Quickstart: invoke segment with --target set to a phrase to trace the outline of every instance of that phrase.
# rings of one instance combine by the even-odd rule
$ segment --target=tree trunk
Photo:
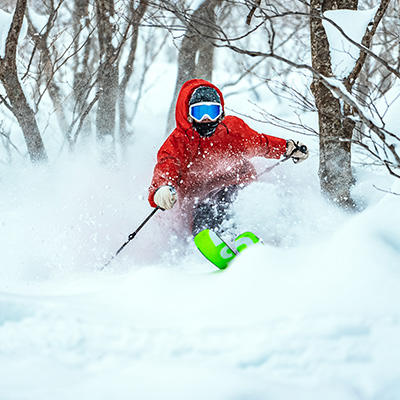
[[[17,120],[22,130],[28,150],[31,161],[35,163],[47,161],[47,154],[40,134],[35,115],[26,98],[18,78],[16,60],[17,49],[19,36],[23,21],[26,8],[27,0],[18,0],[16,6],[12,22],[6,41],[6,46],[4,59],[0,57],[0,79],[6,91],[13,113]]]
[[[177,98],[181,87],[187,80],[195,78],[201,78],[210,81],[212,80],[213,67],[214,47],[211,39],[215,33],[214,29],[216,21],[216,17],[215,8],[223,2],[216,0],[205,0],[193,14],[188,24],[186,33],[182,41],[179,53],[178,62],[178,75],[173,100],[171,104],[168,116],[167,133],[169,135],[175,124],[175,107]]]
[[[133,1],[131,5],[131,17],[129,23],[132,27],[133,30],[130,44],[130,48],[128,58],[124,67],[123,77],[119,86],[119,96],[118,100],[119,110],[119,127],[121,143],[123,150],[126,146],[128,139],[131,135],[128,131],[126,122],[127,118],[126,104],[125,97],[129,81],[132,75],[139,35],[139,29],[140,23],[148,7],[148,0],[141,0],[135,10]]]
[[[53,64],[50,51],[51,46],[48,42],[48,37],[50,32],[50,28],[54,22],[55,12],[54,7],[51,11],[45,32],[42,34],[38,33],[30,21],[28,33],[31,39],[35,43],[41,54],[41,60],[45,77],[46,84],[50,98],[53,104],[59,127],[68,143],[71,147],[71,140],[68,122],[64,111],[62,98],[63,98],[61,89],[57,84],[54,78],[55,71],[55,67]]]
[[[84,45],[82,57],[74,57],[77,61],[72,65],[73,75],[73,96],[74,100],[73,115],[73,120],[77,121],[79,118],[83,118],[86,114],[89,107],[88,99],[91,88],[91,82],[93,73],[93,69],[91,65],[91,56],[94,51],[94,39],[92,35],[92,28],[90,28],[88,9],[89,5],[89,0],[74,0],[74,11],[72,15],[74,37],[76,37],[74,44],[74,53],[78,54],[83,34],[87,34],[87,38]],[[92,126],[90,113],[89,113],[82,123],[81,135],[79,129],[72,136],[73,123],[71,124],[69,132],[72,142],[72,146],[75,145],[79,134],[81,137],[82,143],[86,143],[91,134]]]
[[[47,161],[47,155],[37,124],[34,112],[29,105],[17,76],[17,70],[8,70],[2,71],[1,64],[0,62],[0,75],[2,83],[5,89],[11,105],[13,113],[17,120],[22,130],[30,158],[33,163]]]
[[[351,142],[354,126],[354,122],[347,117],[348,114],[338,99],[333,96],[330,90],[326,88],[320,80],[314,79],[311,89],[315,99],[319,118],[320,152],[319,175],[321,189],[328,199],[345,208],[354,208],[350,192],[354,180],[351,168]],[[327,77],[332,77],[332,70],[328,39],[320,17],[324,11],[335,9],[357,9],[358,0],[328,1],[311,0],[310,6],[311,16],[310,22],[311,36],[312,65],[315,70]]]
[[[112,18],[114,14],[114,4],[113,0],[97,0],[98,29],[99,37],[100,56],[101,58],[98,76],[98,86],[97,91],[99,96],[96,120],[97,137],[104,161],[112,160],[115,156],[115,134],[116,112],[116,104],[118,96],[118,59],[116,55],[116,50],[112,43],[113,39],[113,27]]]

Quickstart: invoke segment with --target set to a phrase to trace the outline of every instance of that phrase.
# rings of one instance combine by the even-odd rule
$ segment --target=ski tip
[[[199,250],[203,255],[206,258],[218,268],[220,269],[224,269],[228,267],[229,263],[233,260],[236,255],[234,250],[230,248],[228,244],[216,233],[209,229],[205,229],[197,234],[194,238],[195,244]]]

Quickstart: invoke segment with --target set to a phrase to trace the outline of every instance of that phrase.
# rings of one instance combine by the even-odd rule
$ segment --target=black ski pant
[[[222,223],[230,218],[230,207],[236,198],[239,190],[239,185],[231,185],[213,192],[209,194],[206,198],[197,204],[194,209],[193,216],[192,234],[194,236],[204,229],[209,229],[221,233],[220,228]]]

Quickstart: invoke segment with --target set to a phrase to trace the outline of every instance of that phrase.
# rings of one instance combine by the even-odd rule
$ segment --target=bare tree
[[[102,149],[106,158],[114,156],[115,147],[116,109],[118,94],[118,63],[117,50],[114,45],[114,25],[113,20],[115,12],[114,4],[114,0],[96,0],[98,27],[97,31],[98,35],[100,55],[100,61],[97,82],[97,89],[98,103],[96,123],[97,129],[97,136],[100,142],[104,146]]]
[[[186,31],[179,50],[178,65],[178,74],[173,98],[168,115],[167,134],[173,129],[175,104],[181,87],[187,80],[194,78],[202,78],[208,80],[212,80],[214,52],[214,47],[213,38],[215,35],[215,30],[217,17],[215,12],[216,6],[222,6],[223,1],[213,0],[206,0],[192,13],[188,10],[182,10],[171,4],[171,11],[186,25]]]
[[[27,145],[29,155],[33,163],[47,161],[47,154],[39,130],[34,113],[29,104],[22,89],[18,76],[16,59],[19,36],[23,22],[27,3],[27,0],[17,0],[15,10],[9,32],[6,41],[5,53],[4,58],[0,57],[0,79],[6,91],[9,102],[9,107],[18,121],[24,135],[25,141]]]
[[[72,107],[73,113],[72,121],[69,127],[69,137],[71,137],[71,144],[74,148],[82,129],[83,137],[82,143],[86,143],[86,139],[90,136],[92,128],[89,113],[92,107],[89,101],[89,95],[93,88],[95,78],[94,78],[96,67],[91,64],[94,64],[93,60],[98,54],[95,44],[94,31],[97,25],[92,22],[89,13],[89,0],[75,0],[72,15],[72,23],[75,39],[73,45],[74,46],[75,62],[71,66],[73,78],[73,83],[72,98],[74,103]],[[73,134],[72,133],[75,125],[79,120],[79,123]]]
[[[348,102],[341,104],[341,100],[319,78],[315,78],[311,87],[313,92],[318,110],[319,119],[320,153],[319,175],[322,190],[330,200],[334,201],[345,207],[354,207],[350,192],[353,180],[351,165],[351,145],[354,133],[355,123],[352,117],[354,110]],[[358,0],[351,0],[331,1],[322,3],[316,0],[311,0],[310,7],[311,16],[310,20],[311,36],[312,66],[317,72],[326,77],[333,77],[330,49],[327,36],[322,24],[323,12],[333,9],[347,9],[356,10],[358,6]],[[361,43],[364,48],[369,48],[377,27],[383,16],[389,4],[389,0],[382,0],[372,26],[367,29]],[[367,55],[366,51],[362,49],[353,69],[343,82],[348,92],[351,93],[354,85],[365,63]]]
[[[78,138],[83,137],[80,143],[88,143],[85,139],[94,130],[105,159],[114,158],[117,139],[124,146],[128,136],[126,102],[125,97],[132,87],[128,85],[132,76],[139,37],[139,28],[149,7],[148,0],[127,0],[123,1],[107,0],[76,0],[71,4],[64,1],[55,2],[51,0],[44,4],[38,0],[30,5],[32,13],[28,15],[30,41],[23,47],[23,55],[18,62],[23,74],[22,83],[30,86],[35,106],[31,115],[37,114],[39,122],[36,126],[46,130],[54,114],[60,128],[53,132],[58,135],[61,131],[68,149],[73,150],[78,143]],[[2,104],[12,109],[10,98],[3,98]],[[48,98],[52,101],[53,109],[48,109]],[[156,23],[151,19],[147,19],[149,26]],[[46,105],[46,114],[40,111]],[[157,12],[157,7],[152,9],[153,14]],[[47,23],[42,24],[45,16]]]
[[[118,101],[119,109],[119,129],[122,146],[125,147],[127,140],[130,135],[127,128],[127,120],[126,101],[125,99],[129,81],[131,79],[134,67],[139,36],[139,27],[142,20],[148,7],[148,0],[141,0],[135,9],[133,0],[130,2],[129,11],[129,19],[128,23],[132,28],[128,57],[124,67],[121,81],[119,85]]]
[[[385,165],[391,174],[399,177],[398,135],[376,121],[384,120],[375,103],[392,86],[399,82],[399,40],[395,33],[398,17],[394,6],[388,8],[389,0],[381,0],[379,10],[367,30],[361,43],[351,43],[359,48],[360,55],[351,74],[335,84],[327,78],[334,78],[326,36],[321,20],[327,21],[324,11],[334,8],[357,7],[357,0],[331,0],[320,3],[314,0],[309,4],[304,0],[288,2],[281,0],[274,2],[247,0],[203,1],[196,10],[191,10],[188,0],[155,1],[76,0],[72,2],[46,2],[45,14],[49,21],[40,29],[32,23],[29,30],[31,42],[25,42],[18,66],[24,77],[18,83],[16,58],[17,32],[10,29],[5,55],[0,61],[0,74],[6,94],[0,97],[0,104],[14,113],[23,131],[31,159],[38,160],[47,158],[39,130],[49,127],[53,113],[69,146],[74,149],[80,134],[95,128],[100,142],[106,142],[111,155],[119,138],[123,147],[132,130],[130,124],[137,106],[130,107],[126,99],[132,99],[133,89],[140,96],[145,85],[145,72],[133,83],[131,78],[137,65],[137,47],[148,45],[139,39],[139,27],[145,25],[164,30],[163,34],[152,36],[151,52],[146,49],[144,70],[159,52],[168,32],[172,33],[173,43],[180,39],[177,91],[185,80],[196,76],[211,80],[214,66],[214,51],[218,56],[217,61],[230,71],[233,80],[224,82],[224,87],[232,91],[237,82],[247,78],[247,86],[256,98],[274,80],[280,80],[283,88],[274,90],[276,95],[291,96],[295,106],[318,113],[321,144],[320,174],[322,191],[332,200],[345,207],[353,207],[350,192],[353,181],[351,163],[351,144],[356,143],[378,163]],[[269,122],[302,133],[315,133],[310,126],[285,121],[279,114],[274,116],[263,111]],[[312,95],[307,85],[299,90],[291,86],[289,79],[294,73],[313,78]],[[20,84],[31,87],[35,106],[33,110],[23,111],[28,105]],[[9,133],[2,131],[1,135],[9,158],[18,150],[9,142]],[[17,6],[25,10],[26,2],[18,1]],[[53,110],[48,110],[48,99],[52,100]],[[337,25],[337,30],[346,36]]]
[[[71,146],[71,140],[68,121],[63,106],[63,94],[54,76],[56,70],[51,53],[52,43],[49,43],[49,36],[54,24],[58,10],[62,6],[63,0],[55,8],[54,2],[50,2],[48,12],[49,16],[46,24],[40,33],[34,26],[28,15],[29,24],[28,33],[30,37],[35,44],[35,48],[32,54],[33,58],[36,49],[40,52],[40,59],[39,65],[43,66],[43,71],[45,82],[45,90],[47,90],[52,101],[60,129],[68,142]],[[38,72],[39,80],[42,76],[42,72]],[[41,97],[40,95],[38,101],[40,101]]]
[[[327,1],[321,2],[312,0],[308,10],[285,9],[276,3],[264,6],[258,1],[249,1],[249,13],[247,19],[247,24],[255,18],[269,24],[270,28],[268,34],[269,51],[251,50],[235,43],[237,39],[225,35],[226,39],[216,38],[217,46],[226,47],[242,55],[269,59],[285,64],[292,69],[310,71],[314,79],[311,87],[319,117],[320,153],[320,165],[319,172],[322,192],[331,200],[346,208],[353,208],[354,204],[350,192],[354,179],[352,174],[351,155],[351,144],[356,142],[387,167],[392,175],[399,166],[399,157],[391,140],[399,140],[397,136],[375,122],[365,114],[365,109],[376,116],[375,103],[363,104],[360,100],[361,85],[356,83],[367,60],[372,60],[380,65],[380,72],[384,68],[387,77],[398,79],[399,72],[387,61],[369,49],[378,26],[386,12],[390,0],[382,0],[373,21],[368,27],[361,44],[351,40],[339,26],[330,21],[341,34],[361,51],[352,71],[343,81],[343,89],[339,88],[340,78],[333,75],[329,44],[322,22],[326,18],[323,12],[333,9],[357,9],[358,4],[357,0]],[[312,63],[308,64],[292,53],[296,42],[291,42],[292,51],[278,51],[278,45],[282,38],[274,21],[286,21],[286,26],[291,23],[290,17],[310,18],[311,47]],[[362,127],[370,133],[364,135],[365,140],[354,140],[355,119],[358,119]],[[374,88],[383,83],[375,76]],[[337,85],[333,84],[326,78],[337,78]],[[371,92],[368,87],[363,89],[367,98]],[[250,36],[254,34],[249,30],[242,35]],[[282,69],[281,65],[275,63],[275,67]],[[275,118],[274,122],[279,124],[279,118]],[[291,125],[298,131],[299,126]]]
[[[319,174],[322,191],[332,200],[346,207],[354,207],[350,192],[353,181],[351,166],[351,141],[353,134],[354,122],[342,113],[340,101],[317,77],[313,82],[311,87],[315,99],[319,117],[320,155]],[[312,66],[318,73],[326,77],[333,77],[329,42],[322,21],[322,16],[325,11],[333,9],[357,9],[358,0],[331,1],[322,3],[317,0],[311,0],[310,5],[311,19],[310,17]]]

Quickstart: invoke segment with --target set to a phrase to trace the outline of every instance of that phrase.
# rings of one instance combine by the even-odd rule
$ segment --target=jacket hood
[[[221,104],[224,111],[224,101],[222,93],[219,88],[207,81],[202,79],[192,79],[185,82],[182,86],[177,99],[175,112],[176,126],[185,132],[192,127],[192,124],[188,121],[189,103],[191,97],[193,93],[198,87],[203,86],[207,86],[212,88],[216,90],[220,97]]]

